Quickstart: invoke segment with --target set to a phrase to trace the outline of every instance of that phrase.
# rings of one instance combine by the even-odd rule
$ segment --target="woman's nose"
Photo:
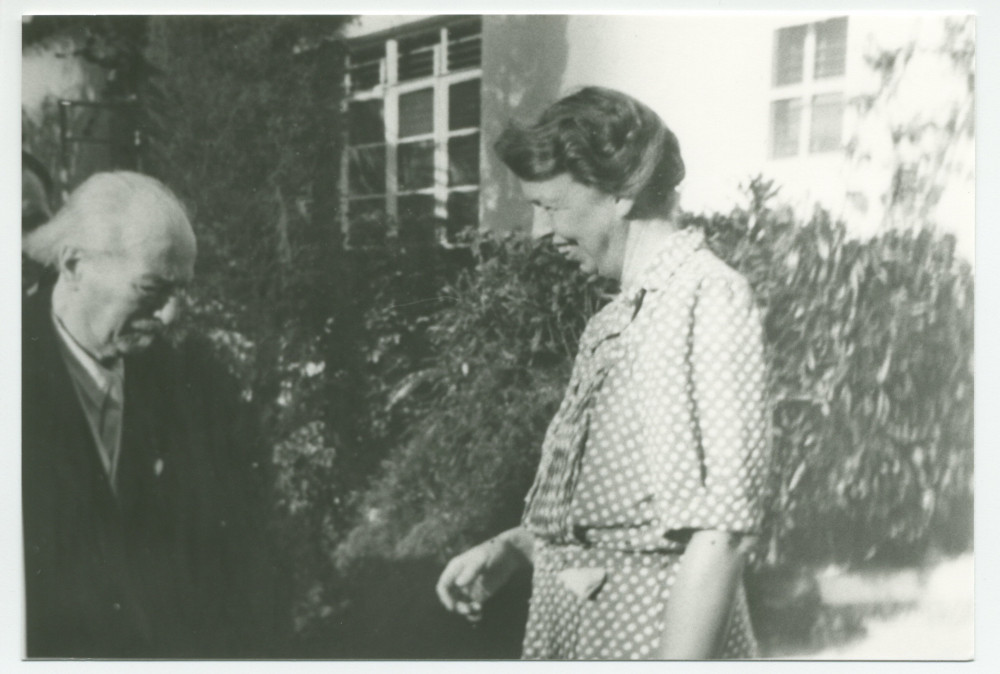
[[[539,207],[535,207],[532,222],[532,238],[537,239],[553,234],[553,230],[551,220],[551,216]]]

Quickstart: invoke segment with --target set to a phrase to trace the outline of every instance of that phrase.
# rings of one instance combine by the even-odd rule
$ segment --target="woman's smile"
[[[521,181],[522,192],[534,207],[533,234],[536,238],[551,236],[553,244],[563,257],[579,264],[583,273],[600,275],[610,278],[620,278],[627,228],[623,218],[630,202],[616,198],[593,187],[576,182],[569,174],[560,174],[553,178],[537,181]]]

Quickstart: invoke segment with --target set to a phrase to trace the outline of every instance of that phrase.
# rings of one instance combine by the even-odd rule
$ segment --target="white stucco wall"
[[[617,88],[642,100],[655,109],[678,136],[688,173],[682,187],[682,204],[690,211],[731,207],[736,198],[737,185],[763,162],[768,108],[759,103],[766,96],[771,45],[767,19],[756,17],[733,18],[707,15],[703,16],[681,16],[575,17],[570,21],[569,42],[572,47],[566,70],[565,89],[589,83]]]

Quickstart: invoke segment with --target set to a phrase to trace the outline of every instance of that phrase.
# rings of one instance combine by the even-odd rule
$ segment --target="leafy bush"
[[[389,395],[388,406],[407,404],[412,425],[401,447],[389,456],[378,479],[359,504],[360,524],[350,533],[335,555],[342,566],[370,557],[393,559],[428,556],[440,560],[479,537],[518,521],[520,505],[534,471],[542,434],[560,399],[578,337],[586,319],[600,302],[598,287],[572,272],[553,251],[511,238],[503,240],[487,239],[481,243],[482,262],[442,291],[441,301],[448,305],[437,313],[427,332],[432,354],[425,368],[411,372]]]
[[[363,336],[360,340],[367,416],[363,424],[366,435],[367,455],[363,471],[366,475],[376,468],[388,449],[397,446],[408,434],[421,412],[418,403],[428,391],[427,370],[435,353],[429,334],[439,313],[451,300],[443,289],[456,280],[457,274],[472,267],[472,255],[468,249],[447,250],[423,246],[412,248],[386,247],[355,251],[351,254],[359,260],[357,275],[367,280],[358,296],[358,301],[363,310]]]
[[[848,240],[845,227],[820,212],[803,226],[772,212],[758,199],[755,207],[726,217],[692,218],[689,224],[706,228],[712,248],[749,279],[764,308],[774,411],[775,502],[769,524],[770,563],[898,563],[922,559],[930,550],[955,551],[971,545],[973,370],[973,279],[969,265],[954,256],[954,237],[937,235],[928,227],[905,231],[890,230],[868,241]],[[758,194],[768,186],[756,182]]]

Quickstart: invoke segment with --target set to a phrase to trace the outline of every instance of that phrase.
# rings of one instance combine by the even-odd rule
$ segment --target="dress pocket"
[[[589,567],[585,568],[568,568],[557,573],[556,577],[560,583],[581,600],[589,600],[594,599],[607,579],[607,573],[605,569],[598,567]]]

